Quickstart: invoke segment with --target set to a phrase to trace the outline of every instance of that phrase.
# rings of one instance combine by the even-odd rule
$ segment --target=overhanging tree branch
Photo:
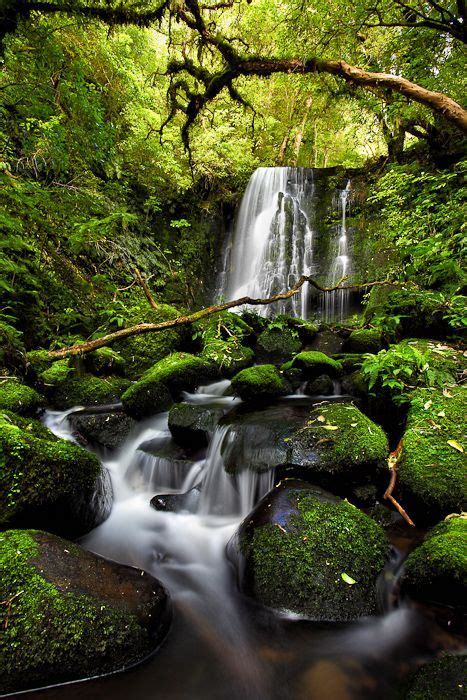
[[[233,308],[246,305],[267,305],[279,301],[288,299],[297,294],[306,282],[317,290],[324,293],[348,289],[365,289],[373,287],[394,284],[388,280],[376,281],[358,285],[341,285],[348,277],[342,277],[337,284],[331,287],[324,287],[309,276],[303,275],[291,289],[268,298],[254,298],[247,296],[204,308],[189,315],[179,317],[159,323],[144,323],[122,329],[85,343],[71,346],[48,352],[48,358],[53,361],[72,356],[78,356],[83,355],[131,336],[152,332],[156,332],[182,326],[190,325],[210,315]]]

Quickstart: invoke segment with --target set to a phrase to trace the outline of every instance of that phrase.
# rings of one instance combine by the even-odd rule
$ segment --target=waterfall
[[[350,259],[348,241],[347,218],[347,213],[351,184],[349,179],[345,187],[338,195],[338,204],[340,216],[340,221],[336,228],[336,237],[333,243],[333,259],[329,273],[326,279],[326,286],[330,287],[336,285],[341,278],[350,274]],[[337,290],[329,293],[322,294],[322,301],[321,305],[323,318],[326,322],[335,321],[342,321],[347,317],[349,309],[349,290]]]
[[[312,260],[313,234],[311,218],[313,211],[314,181],[313,170],[301,168],[270,168],[260,167],[253,173],[241,203],[233,238],[229,240],[225,249],[223,270],[220,275],[217,294],[232,299],[246,295],[256,297],[268,297],[286,290],[296,282],[302,274],[314,273]],[[275,304],[273,309],[269,306],[257,307],[258,312],[264,316],[279,313],[289,313],[295,316],[306,317],[308,306],[308,288],[304,287],[301,292],[291,299]]]

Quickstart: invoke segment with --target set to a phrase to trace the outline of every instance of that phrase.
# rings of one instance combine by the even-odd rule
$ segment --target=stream
[[[205,455],[184,466],[137,449],[156,440],[171,445],[166,414],[158,414],[140,423],[117,452],[99,455],[110,473],[115,499],[110,517],[81,540],[80,545],[107,558],[145,569],[163,582],[172,597],[174,616],[170,635],[152,658],[125,673],[30,692],[29,697],[112,699],[160,697],[169,700],[274,700],[392,698],[395,684],[422,661],[454,643],[449,634],[421,610],[397,604],[397,574],[403,550],[411,546],[406,530],[400,526],[392,538],[395,552],[379,583],[381,615],[345,624],[323,624],[263,608],[239,593],[233,569],[225,556],[225,545],[257,501],[275,484],[273,471],[258,475],[246,469],[234,478],[224,472],[221,447],[229,437],[229,426],[218,426]],[[223,395],[229,382],[223,381],[184,396],[186,401],[231,410],[240,400]],[[157,511],[149,503],[156,494],[181,494],[199,485],[201,494],[179,512]],[[44,421],[58,436],[73,439],[66,412],[47,412]],[[291,405],[298,397],[285,397],[283,406]]]

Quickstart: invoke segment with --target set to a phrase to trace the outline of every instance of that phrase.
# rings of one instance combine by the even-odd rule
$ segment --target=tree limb
[[[186,316],[182,316],[159,323],[143,323],[129,328],[125,328],[82,344],[78,344],[48,352],[48,358],[53,361],[71,356],[79,356],[91,352],[125,338],[149,332],[155,332],[192,324],[210,315],[232,308],[245,305],[267,305],[279,301],[288,299],[297,294],[305,283],[309,284],[320,292],[326,293],[342,289],[364,289],[376,286],[383,286],[394,283],[387,280],[373,282],[357,285],[349,285],[341,286],[347,277],[342,277],[334,287],[324,287],[309,276],[303,275],[292,288],[287,291],[268,298],[253,298],[248,296],[207,307]]]
[[[397,466],[403,447],[403,442],[401,438],[395,450],[391,452],[388,458],[388,467],[391,473],[389,484],[384,494],[384,499],[388,500],[392,503],[403,518],[410,526],[415,527],[415,524],[407,513],[392,495],[394,489],[396,484],[397,474]]]
[[[151,292],[147,283],[137,268],[135,267],[134,274],[136,280],[142,288],[148,302],[150,306],[154,309],[158,308],[157,304],[152,296]]]

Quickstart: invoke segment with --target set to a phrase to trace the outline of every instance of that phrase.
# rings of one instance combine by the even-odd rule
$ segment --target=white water
[[[309,169],[291,168],[262,168],[257,169],[252,175],[241,203],[233,239],[227,247],[224,259],[224,268],[219,281],[218,294],[233,299],[246,295],[254,297],[267,297],[286,290],[296,282],[301,275],[313,273],[313,230],[307,212],[314,190],[313,171]],[[270,306],[260,306],[256,310],[265,317],[273,313],[286,312],[305,318],[308,310],[308,288],[304,287],[301,292],[290,300],[276,304],[273,311]]]
[[[326,279],[326,286],[330,287],[336,285],[341,278],[350,274],[350,261],[348,241],[347,219],[347,212],[351,187],[350,179],[344,189],[339,193],[338,203],[340,215],[340,222],[336,229],[336,239],[333,243],[333,259],[329,273]],[[323,317],[326,322],[336,321],[342,321],[347,317],[349,308],[349,290],[337,290],[322,295],[322,303]]]

